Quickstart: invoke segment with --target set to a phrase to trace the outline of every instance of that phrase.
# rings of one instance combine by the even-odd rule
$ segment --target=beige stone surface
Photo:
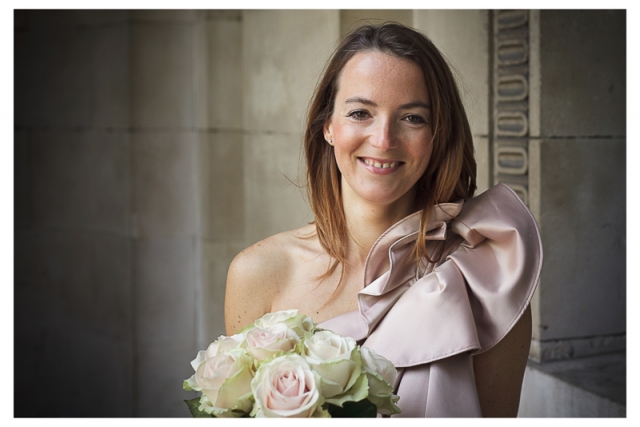
[[[21,10],[21,14],[28,23],[31,28],[71,27],[80,25],[85,26],[101,26],[122,24],[126,24],[130,15],[130,11],[124,10],[115,10],[105,9],[101,10],[87,9],[81,10],[59,9],[57,10]]]
[[[61,23],[38,26],[33,23],[43,19],[43,11],[28,11],[27,17],[29,25],[25,25],[24,30],[17,33],[16,44],[16,66],[22,71],[16,74],[16,125],[79,127],[127,127],[129,123],[129,31],[125,21],[112,21],[105,14],[103,23],[95,16],[74,15],[75,11],[67,11],[59,16]]]
[[[190,346],[195,345],[196,325],[196,302],[195,298],[197,257],[195,239],[191,238],[139,238],[134,241],[134,287],[133,291],[134,299],[136,341],[138,350],[147,345],[179,345]]]
[[[225,334],[224,313],[224,300],[226,288],[226,279],[229,266],[234,257],[245,248],[245,244],[241,242],[229,242],[217,243],[203,240],[198,242],[202,252],[201,274],[202,278],[202,291],[201,296],[198,300],[201,305],[202,321],[199,329],[198,342],[200,348],[205,348],[211,342],[218,338],[221,334]],[[246,302],[251,305],[251,300]]]
[[[116,133],[60,131],[31,131],[29,145],[29,174],[33,223],[36,227],[81,229],[128,235],[130,231],[130,143],[128,134]]]
[[[244,169],[246,243],[252,244],[273,234],[302,226],[313,219],[309,208],[305,201],[306,193],[303,187],[306,181],[306,172],[303,159],[300,155],[301,144],[300,137],[288,135],[246,135],[244,141],[245,171]]]
[[[135,21],[131,26],[131,85],[132,125],[137,128],[190,128],[195,125],[194,114],[194,97],[193,88],[194,68],[193,45],[193,28],[191,24],[179,22],[141,23]]]
[[[132,134],[132,189],[134,220],[132,224],[135,236],[195,236],[198,229],[197,219],[198,205],[198,172],[196,168],[198,152],[198,134],[194,132],[151,131]]]
[[[99,128],[129,128],[131,121],[129,76],[130,78],[130,29],[128,25],[98,27],[93,30],[94,36],[92,55],[93,105],[89,106],[93,111],[92,125]]]
[[[132,318],[131,281],[132,252],[130,238],[80,231],[59,230],[55,231],[22,231],[16,234],[16,288],[31,292],[35,299],[34,309],[28,311],[37,325],[39,319],[45,321],[44,326],[61,328],[69,325],[71,319],[82,319],[84,325],[99,334],[113,338],[124,338],[130,335]]]
[[[39,405],[31,406],[29,416],[49,416],[53,413],[63,413],[69,416],[132,416],[132,383],[133,353],[132,349],[131,242],[129,238],[99,233],[62,231],[18,231],[15,236],[14,324],[16,329],[15,350],[17,355],[14,367],[22,379],[16,383],[16,396],[22,398],[33,392],[33,384],[55,387],[57,395],[43,400]],[[85,387],[88,377],[97,392],[88,394]]]
[[[541,53],[540,48],[540,10],[530,10],[529,13],[529,113],[529,137],[541,137],[540,121],[541,111],[540,99],[541,93],[541,75],[542,71],[540,65],[540,57]]]
[[[172,22],[191,23],[196,21],[198,17],[198,10],[175,10],[177,9],[169,10],[154,10],[148,9],[146,10],[133,10],[129,12],[130,19],[134,22],[156,22],[163,23]]]
[[[51,417],[51,413],[61,413],[69,417],[133,417],[133,390],[130,386],[133,382],[133,356],[131,342],[115,342],[112,338],[97,334],[84,326],[81,318],[68,323],[64,329],[54,328],[47,328],[41,336],[40,348],[47,348],[46,359],[49,369],[37,369],[38,375],[30,378],[20,377],[27,385],[36,383],[52,385],[54,391],[38,405],[32,405],[28,417]],[[27,356],[32,364],[21,367],[20,372],[37,370],[33,367],[42,363],[42,353],[32,349],[33,354]],[[19,387],[16,396],[29,396],[33,389]],[[87,384],[90,384],[91,392],[87,392]],[[23,365],[24,360],[17,363]],[[50,395],[55,394],[55,399]]]
[[[473,135],[488,136],[489,110],[489,82],[490,76],[488,50],[489,35],[488,30],[488,10],[415,10],[414,15],[414,23],[416,28],[427,35],[450,62],[462,95]]]
[[[244,173],[245,167],[243,157],[243,135],[239,133],[223,132],[224,133],[202,134],[200,138],[199,170],[201,174],[200,199],[202,228],[201,236],[205,239],[221,243],[222,242],[243,240],[245,228],[244,219],[245,206],[244,195]]]
[[[248,10],[243,12],[243,71],[244,107],[244,128],[251,132],[283,132],[296,133],[301,131],[310,97],[322,69],[330,54],[339,35],[339,12],[335,10]]]
[[[388,21],[394,21],[409,26],[413,26],[413,11],[408,9],[399,10],[387,9],[370,10],[362,9],[344,9],[340,11],[340,34],[344,35],[362,25],[369,23],[376,25]]]
[[[627,417],[626,380],[626,357],[624,352],[541,364],[529,362],[525,372],[518,417],[574,417],[586,418]]]
[[[476,182],[477,186],[476,195],[477,195],[485,191],[492,186],[489,166],[491,161],[489,146],[489,142],[488,137],[474,136],[473,140],[474,144],[474,153],[476,162],[477,170]]]
[[[545,259],[540,282],[540,340],[548,340],[625,333],[626,326],[626,141],[622,139],[564,139],[560,140],[543,140],[540,144],[541,167],[540,222]]]
[[[192,26],[192,33],[193,41],[192,45],[193,55],[193,68],[192,91],[194,95],[194,114],[193,121],[194,127],[201,130],[209,128],[209,109],[210,105],[208,92],[210,85],[209,66],[210,58],[208,52],[209,38],[207,32],[208,21],[203,18],[197,20]],[[204,16],[205,12],[201,11],[198,16]]]
[[[93,125],[93,113],[96,100],[94,96],[94,72],[93,63],[94,33],[90,28],[73,26],[36,27],[22,34],[17,40],[20,47],[15,56],[15,66],[20,72],[15,73],[15,125],[22,126],[87,127]]]
[[[193,399],[201,394],[193,391],[188,392],[182,389],[182,382],[195,373],[189,363],[197,356],[198,350],[204,350],[196,347],[195,343],[187,346],[184,342],[166,343],[140,345],[137,350],[138,368],[135,373],[135,380],[139,390],[136,401],[135,413],[137,417],[177,417],[192,418],[184,400]],[[215,422],[217,420],[206,420]]]
[[[545,10],[540,12],[540,64],[541,68],[540,123],[542,136],[585,136],[626,135],[626,10],[585,10],[553,11]]]
[[[222,20],[237,21],[241,21],[243,10],[223,9],[217,9],[213,10],[209,9],[205,11],[206,19],[211,20]]]
[[[243,48],[242,44],[243,22],[239,20],[210,19],[203,24],[206,32],[208,61],[207,86],[201,88],[209,97],[208,127],[224,129],[241,129],[243,125],[243,79],[242,56]]]

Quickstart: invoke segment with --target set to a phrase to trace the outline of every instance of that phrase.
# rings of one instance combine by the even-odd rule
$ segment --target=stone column
[[[133,415],[133,342],[132,275],[133,257],[130,230],[131,140],[129,130],[129,28],[127,11],[56,11],[18,10],[14,14],[15,33],[15,199],[14,224],[15,266],[14,299],[15,315],[14,416],[67,417],[128,417]]]
[[[530,84],[531,88],[529,190],[530,205],[539,222],[545,251],[545,262],[534,308],[534,332],[531,356],[538,361],[580,357],[624,349],[626,338],[626,181],[625,165],[626,137],[626,43],[625,39],[626,17],[624,11],[534,11],[530,12],[531,56]]]
[[[207,11],[204,20],[198,24],[201,28],[202,51],[198,55],[203,61],[203,77],[198,91],[203,99],[203,109],[198,112],[201,121],[198,126],[200,130],[200,154],[199,165],[201,183],[200,190],[202,231],[200,242],[202,258],[201,273],[202,295],[198,299],[202,309],[202,315],[199,321],[198,347],[203,349],[220,335],[225,333],[224,320],[224,300],[227,271],[233,257],[245,248],[244,197],[243,112],[242,29],[243,23],[241,11],[226,10],[222,11]]]
[[[197,128],[197,89],[196,24],[198,17],[196,11],[147,11],[131,11],[131,124],[133,129],[132,142],[132,225],[134,264],[135,356],[135,415],[140,416],[187,416],[183,401],[187,393],[181,390],[181,382],[193,373],[189,363],[197,352],[198,319],[201,315],[198,298],[201,286],[199,280],[201,258],[199,253],[200,225],[199,177],[198,167],[200,135]]]
[[[339,12],[335,10],[314,11],[310,10],[292,11],[278,10],[264,11],[252,10],[243,12],[243,81],[244,103],[243,126],[245,133],[243,145],[244,149],[244,214],[246,243],[250,244],[276,233],[302,226],[313,219],[304,198],[306,174],[301,150],[303,125],[308,104],[319,75],[339,36]]]

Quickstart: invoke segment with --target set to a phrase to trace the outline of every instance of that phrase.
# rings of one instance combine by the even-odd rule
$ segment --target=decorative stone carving
[[[525,10],[495,11],[494,16],[494,27],[493,107],[493,132],[492,136],[493,156],[493,184],[506,183],[528,204],[529,184],[528,180],[529,160],[528,150],[529,146],[529,27],[529,12]]]

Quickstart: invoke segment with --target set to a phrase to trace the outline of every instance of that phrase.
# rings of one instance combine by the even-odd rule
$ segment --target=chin
[[[385,194],[378,191],[373,191],[367,194],[361,195],[362,198],[372,204],[382,206],[386,206],[391,205],[397,202],[403,198],[402,195],[398,196],[396,192]]]

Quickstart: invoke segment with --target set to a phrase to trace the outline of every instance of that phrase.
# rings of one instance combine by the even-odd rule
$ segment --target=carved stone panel
[[[528,177],[529,163],[529,17],[529,10],[501,11],[494,12],[493,33],[493,130],[492,134],[493,156],[493,184],[505,183],[512,187],[525,203],[529,204],[529,181]]]

